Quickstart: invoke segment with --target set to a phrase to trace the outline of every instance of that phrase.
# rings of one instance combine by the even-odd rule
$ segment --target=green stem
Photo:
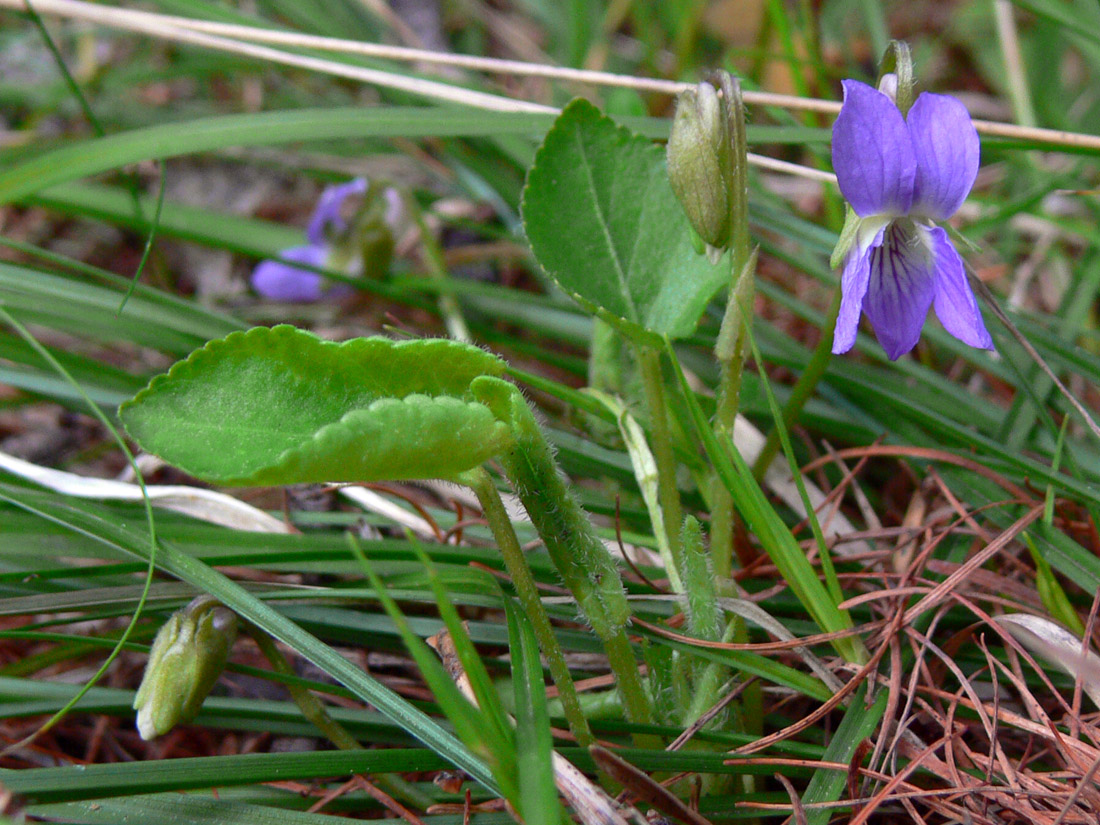
[[[487,471],[480,467],[466,474],[464,480],[476,494],[490,528],[494,535],[522,607],[531,624],[556,686],[563,713],[572,732],[581,746],[586,747],[595,741],[583,712],[575,686],[563,653],[555,635],[524,554],[496,487]]]
[[[451,283],[442,249],[424,218],[423,211],[412,194],[406,194],[403,200],[408,211],[419,229],[421,244],[425,265],[431,277],[439,283],[438,306],[449,335],[455,340],[471,343],[472,339]]]
[[[616,562],[595,532],[587,515],[563,480],[546,439],[521,393],[513,385],[495,378],[482,377],[472,383],[475,398],[490,407],[497,419],[510,423],[514,439],[512,446],[500,455],[499,459],[530,517],[563,581],[574,596],[584,616],[604,645],[621,692],[627,716],[632,721],[645,724],[651,721],[651,709],[626,632],[631,613]],[[649,746],[654,738],[640,735],[634,738],[639,747]]]
[[[792,389],[791,394],[783,408],[782,419],[785,427],[789,429],[798,418],[805,404],[813,393],[818,383],[829,365],[832,353],[832,331],[835,326],[841,299],[841,291],[838,283],[826,316],[821,335],[809,362]],[[761,480],[777,453],[780,445],[780,429],[773,426],[768,435],[763,448],[753,467],[753,473],[757,480]]]
[[[735,239],[740,245],[735,246],[732,265],[741,267],[732,270],[732,284],[726,310],[715,351],[721,369],[713,431],[716,438],[722,441],[731,440],[739,404],[739,396],[747,350],[747,335],[751,321],[751,307],[755,286],[755,272],[756,254],[747,251],[748,235],[739,238],[735,231]],[[711,476],[711,548],[715,575],[725,578],[732,572],[732,546],[734,515],[732,498],[715,473]]]
[[[295,703],[300,709],[307,720],[314,725],[338,748],[348,750],[360,749],[361,745],[346,729],[330,717],[321,702],[306,688],[294,682],[287,682],[285,685]],[[249,628],[252,638],[277,673],[288,676],[297,677],[291,665],[268,634],[256,628]]]
[[[682,722],[685,727],[691,726],[718,701],[718,692],[730,671],[728,666],[714,662],[708,662],[696,683],[694,695]],[[744,620],[734,615],[728,622],[721,639],[724,644],[734,640],[743,643],[747,641],[747,634]]]
[[[673,449],[667,414],[667,403],[658,352],[644,345],[638,345],[637,354],[650,421],[650,428],[653,444],[653,453],[658,472],[658,496],[664,521],[664,527],[672,557],[676,560],[680,555],[680,530],[682,522],[682,506],[676,482],[677,464]]]
[[[358,750],[363,747],[348,731],[328,714],[323,704],[308,689],[293,681],[287,681],[285,685],[293,700],[307,720],[320,730],[325,737],[341,750]],[[437,801],[420,790],[413,784],[391,774],[379,774],[374,777],[377,783],[390,793],[421,809],[426,809]],[[247,629],[260,650],[277,673],[296,678],[297,676],[289,662],[279,649],[272,637],[256,626],[247,623]]]
[[[728,579],[732,572],[732,551],[734,518],[732,497],[717,474],[712,474],[710,479],[711,493],[711,519],[710,542],[712,563],[715,577],[721,579]]]
[[[746,352],[744,329],[751,323],[751,306],[755,283],[755,253],[750,252],[750,238],[748,222],[748,180],[747,141],[744,106],[739,83],[731,79],[722,85],[727,97],[733,165],[729,197],[731,235],[730,286],[725,313],[715,349],[720,371],[714,427],[715,436],[721,440],[731,437],[739,403],[739,396]],[[712,472],[711,485],[711,550],[714,574],[724,579],[732,573],[732,546],[734,515],[732,496]]]

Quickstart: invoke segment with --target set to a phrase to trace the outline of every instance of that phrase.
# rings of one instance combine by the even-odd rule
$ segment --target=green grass
[[[27,327],[79,385],[79,391],[11,328],[0,331],[0,436],[9,451],[54,468],[107,477],[125,468],[121,449],[88,413],[89,398],[109,417],[152,376],[208,341],[258,323],[291,322],[337,339],[363,334],[442,336],[451,295],[477,343],[502,356],[542,415],[559,460],[604,539],[657,547],[630,462],[603,407],[584,394],[592,320],[548,282],[529,252],[518,216],[523,178],[553,114],[485,111],[236,55],[46,16],[47,29],[106,135],[97,137],[28,16],[0,10],[0,92],[6,128],[0,155],[3,237],[0,307]],[[142,506],[73,498],[0,473],[0,732],[8,745],[34,732],[102,664],[140,603],[150,558],[157,570],[133,633],[109,672],[49,734],[0,757],[0,781],[27,815],[65,822],[316,822],[383,815],[384,807],[347,777],[365,773],[432,825],[460,822],[462,797],[430,782],[445,767],[466,771],[475,803],[499,792],[491,757],[458,735],[475,727],[472,712],[452,727],[457,699],[428,687],[344,537],[351,530],[416,637],[443,630],[436,589],[445,589],[507,707],[517,666],[522,741],[544,748],[548,731],[529,643],[483,572],[504,569],[490,533],[442,494],[403,488],[428,517],[463,540],[410,542],[392,520],[352,506],[312,513],[296,489],[286,501],[294,535],[243,533],[156,509],[153,541]],[[701,775],[700,813],[714,821],[789,815],[781,772],[806,804],[873,796],[893,773],[906,771],[906,793],[964,785],[958,801],[913,800],[928,822],[987,817],[985,804],[1011,805],[981,783],[1009,783],[959,682],[914,635],[927,633],[984,696],[998,690],[997,738],[1010,766],[1054,784],[1054,797],[1033,804],[1057,813],[1083,772],[1018,717],[1041,705],[1088,765],[1096,746],[1070,726],[1047,681],[1025,662],[1016,685],[997,667],[1014,659],[983,617],[1004,609],[1044,610],[1030,553],[1017,541],[968,578],[942,607],[899,629],[888,623],[1049,494],[1054,518],[1027,531],[1084,624],[1100,586],[1100,444],[1020,346],[986,311],[997,354],[968,349],[930,321],[914,354],[891,363],[868,332],[848,355],[832,358],[789,433],[790,457],[801,466],[832,450],[887,446],[891,454],[824,464],[804,479],[839,496],[842,513],[863,531],[875,558],[851,558],[831,548],[842,597],[876,594],[847,610],[881,677],[856,686],[821,638],[810,649],[853,694],[811,718],[836,693],[774,635],[747,621],[727,638],[752,650],[694,646],[674,617],[681,608],[624,565],[638,660],[673,684],[658,710],[694,684],[683,674],[708,667],[753,683],[680,752],[632,748],[621,755],[659,781],[685,770]],[[1041,128],[1100,134],[1100,56],[1095,3],[1015,0],[1021,65],[1006,64],[990,4],[949,3],[951,26],[913,31],[897,5],[870,0],[767,4],[761,24],[712,20],[698,3],[525,3],[444,4],[443,35],[455,51],[689,81],[716,67],[738,68],[745,86],[837,100],[840,77],[868,79],[879,46],[904,25],[923,89],[964,94],[972,110],[1014,116],[1006,78],[1018,78]],[[1097,151],[1001,138],[983,138],[983,174],[958,227],[976,249],[962,250],[1033,347],[1088,410],[1100,410],[1100,247]],[[689,376],[668,404],[685,513],[706,514],[705,477],[711,465],[755,515],[737,535],[738,589],[719,582],[720,595],[749,597],[796,638],[843,628],[808,525],[704,432],[719,375],[711,353],[723,309],[716,302],[674,353]],[[753,333],[760,357],[745,376],[740,411],[765,434],[793,385],[812,362],[837,275],[828,268],[841,203],[830,185],[754,170],[750,179],[750,231],[761,252]],[[322,184],[362,172],[408,186],[440,236],[447,279],[434,278],[414,242],[384,281],[361,282],[355,298],[310,305],[267,305],[241,287],[254,263],[304,241],[304,226]],[[134,731],[130,706],[154,631],[196,592],[207,592],[280,641],[298,676],[274,675],[250,641],[239,641],[221,685],[192,724],[149,745]],[[149,10],[333,36],[402,43],[390,20],[359,0],[257,1],[246,15],[232,3],[159,0]],[[667,137],[671,107],[667,95],[465,73],[457,86],[559,107],[580,91],[649,138]],[[750,106],[749,151],[825,169],[829,118]],[[545,551],[527,554],[576,681],[608,673],[600,645],[566,598]],[[683,731],[674,713],[630,725],[604,682],[580,695],[597,737],[622,745],[653,735],[666,745]],[[312,689],[362,749],[336,751],[286,694],[285,683]],[[953,712],[960,774],[914,759],[939,736]],[[168,183],[151,256],[124,308],[157,201],[160,161]],[[339,55],[339,63],[440,79],[396,61]],[[753,753],[768,764],[728,756],[810,716],[810,722]],[[282,518],[280,491],[245,490],[242,497]],[[553,746],[591,776],[599,776],[587,754],[559,736]],[[849,789],[844,773],[814,762],[856,760],[870,772]],[[797,596],[810,591],[828,608],[811,618]],[[887,802],[870,819],[896,822],[902,807]],[[1072,682],[1055,671],[1046,676],[1069,702]],[[763,550],[781,546],[786,583]],[[310,741],[304,753],[277,752],[293,737]],[[504,822],[502,811],[478,811],[472,823]],[[918,561],[897,570],[909,535]],[[425,816],[422,799],[459,806]],[[545,707],[555,731],[564,724],[552,699]],[[899,724],[914,733],[887,752]],[[522,543],[536,536],[522,520],[515,525]],[[826,822],[825,808],[809,808],[808,822]],[[526,790],[536,802],[551,795],[546,785]],[[172,472],[155,481],[192,483]],[[663,571],[641,564],[650,583]],[[306,809],[332,791],[318,814]],[[434,580],[416,553],[431,557]]]

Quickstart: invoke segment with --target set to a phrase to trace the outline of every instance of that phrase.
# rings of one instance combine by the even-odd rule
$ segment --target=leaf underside
[[[507,426],[496,421],[487,408],[468,398],[468,383],[479,375],[500,375],[505,367],[498,358],[475,347],[447,340],[392,341],[384,338],[361,338],[341,343],[327,342],[308,332],[284,325],[271,328],[260,327],[211,342],[171,368],[119,409],[128,433],[144,448],[200,478],[224,485],[269,485],[311,482],[450,478],[493,457],[509,439]]]

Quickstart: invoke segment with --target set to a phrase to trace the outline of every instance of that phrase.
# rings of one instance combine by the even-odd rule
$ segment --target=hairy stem
[[[496,540],[517,595],[536,637],[558,691],[563,713],[572,732],[581,746],[586,747],[595,741],[583,712],[577,692],[565,659],[539,595],[536,584],[498,491],[484,467],[468,472],[464,480],[474,491]]]
[[[588,516],[563,480],[548,443],[524,398],[514,386],[498,379],[485,377],[475,380],[472,388],[477,399],[491,408],[498,418],[510,424],[514,439],[512,446],[499,456],[501,463],[528,513],[563,581],[573,594],[584,616],[605,647],[622,696],[627,716],[632,722],[647,723],[651,721],[651,708],[626,631],[631,612],[616,562],[595,532]],[[639,736],[634,741],[650,741],[651,737]]]

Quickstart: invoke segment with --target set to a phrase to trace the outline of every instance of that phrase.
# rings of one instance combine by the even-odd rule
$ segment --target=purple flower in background
[[[843,106],[833,129],[832,158],[839,186],[859,220],[844,260],[841,279],[842,299],[834,334],[833,353],[844,353],[853,347],[861,311],[866,313],[887,355],[894,360],[915,347],[930,305],[948,332],[970,346],[992,350],[993,344],[965,275],[964,263],[944,230],[935,224],[952,216],[967,197],[976,177],[979,161],[979,139],[965,107],[951,96],[922,93],[904,117],[890,97],[866,84],[846,79]]]
[[[326,187],[319,199],[311,218],[307,231],[308,245],[289,248],[280,253],[280,257],[288,261],[321,268],[328,266],[333,249],[332,242],[335,235],[348,231],[348,225],[342,215],[343,206],[348,197],[365,195],[369,182],[359,177],[345,184]],[[318,273],[296,267],[281,260],[264,260],[256,267],[251,276],[252,287],[262,296],[272,300],[288,302],[312,302],[321,299],[327,290],[325,279]]]

